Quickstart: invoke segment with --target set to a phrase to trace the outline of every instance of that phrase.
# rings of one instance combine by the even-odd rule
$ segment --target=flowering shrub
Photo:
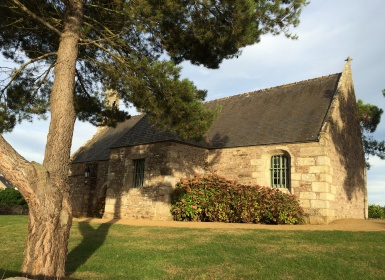
[[[182,179],[177,185],[172,195],[172,205],[171,212],[175,220],[186,221],[202,221],[219,222],[242,223],[292,224],[303,223],[303,211],[298,202],[293,195],[283,193],[277,189],[273,189],[266,187],[241,185],[216,175],[209,175],[202,177],[197,176],[189,179]]]

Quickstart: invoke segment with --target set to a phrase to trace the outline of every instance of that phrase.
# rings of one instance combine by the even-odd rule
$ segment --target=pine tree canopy
[[[84,0],[83,23],[79,28],[81,33],[75,77],[76,85],[74,89],[74,100],[78,119],[97,125],[112,125],[129,117],[127,113],[105,103],[102,95],[109,89],[113,89],[127,106],[133,105],[141,112],[146,113],[159,126],[176,132],[184,138],[191,137],[195,138],[207,131],[216,113],[207,110],[201,105],[207,93],[195,87],[193,83],[185,79],[180,79],[180,68],[176,64],[187,60],[196,65],[202,65],[209,68],[217,68],[223,60],[239,56],[243,47],[257,43],[263,34],[283,34],[292,40],[297,37],[289,30],[299,24],[299,18],[302,8],[307,4],[306,0],[152,0]],[[18,122],[31,119],[33,115],[44,115],[49,109],[49,100],[60,37],[63,31],[63,19],[71,13],[70,0],[2,0],[0,4],[0,48],[4,57],[19,66],[14,69],[1,67],[2,74],[0,84],[0,132],[11,131]]]
[[[362,100],[358,100],[357,105],[358,116],[362,132],[362,137],[364,152],[367,157],[372,156],[377,156],[381,159],[385,159],[385,141],[380,141],[373,139],[372,133],[376,132],[377,127],[381,120],[381,115],[383,114],[383,110],[375,105],[369,104],[364,104]],[[366,161],[366,165],[369,170],[370,166],[369,161]],[[383,92],[385,97],[384,90]]]
[[[368,104],[364,104],[362,100],[360,98],[357,103],[358,112],[358,116],[360,121],[361,127],[365,133],[374,133],[377,127],[380,122],[383,111],[382,109],[377,107],[376,105]]]

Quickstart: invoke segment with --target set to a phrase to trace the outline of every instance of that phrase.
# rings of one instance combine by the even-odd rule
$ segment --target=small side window
[[[144,172],[145,160],[143,159],[136,159],[133,161],[134,167],[134,174],[133,187],[138,188],[143,187],[144,176]]]
[[[284,155],[275,155],[271,157],[271,169],[270,167],[271,175],[271,187],[274,188],[290,188],[289,169],[290,161],[288,157]]]

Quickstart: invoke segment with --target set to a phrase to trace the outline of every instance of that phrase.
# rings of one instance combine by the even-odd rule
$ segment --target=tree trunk
[[[29,210],[29,217],[27,245],[24,254],[24,261],[22,267],[22,274],[31,278],[58,279],[65,276],[65,265],[67,253],[68,241],[72,220],[72,213],[69,192],[68,176],[70,161],[70,152],[75,121],[76,117],[74,107],[73,97],[75,81],[75,73],[83,11],[84,0],[68,0],[63,2],[66,6],[66,12],[63,19],[64,29],[60,38],[57,60],[55,67],[55,77],[50,97],[51,121],[47,141],[43,165],[28,162],[22,157],[0,136],[0,169],[4,176],[19,189],[28,202]]]
[[[36,197],[28,203],[29,207],[29,213],[28,234],[26,248],[24,252],[24,260],[22,268],[22,274],[31,278],[52,279],[60,278],[65,276],[65,266],[69,234],[72,220],[71,207],[69,199],[69,193],[67,184],[55,185],[48,176],[48,173],[43,166],[37,166],[36,170],[38,174],[36,182]]]

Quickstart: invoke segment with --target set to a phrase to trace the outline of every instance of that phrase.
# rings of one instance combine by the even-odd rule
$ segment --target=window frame
[[[291,158],[286,155],[282,154],[278,154],[276,155],[272,155],[270,159],[270,184],[271,188],[281,188],[290,189],[290,159]]]
[[[133,162],[133,180],[132,184],[133,188],[139,188],[143,187],[144,181],[145,163],[145,159],[143,158],[139,159],[134,159]]]

